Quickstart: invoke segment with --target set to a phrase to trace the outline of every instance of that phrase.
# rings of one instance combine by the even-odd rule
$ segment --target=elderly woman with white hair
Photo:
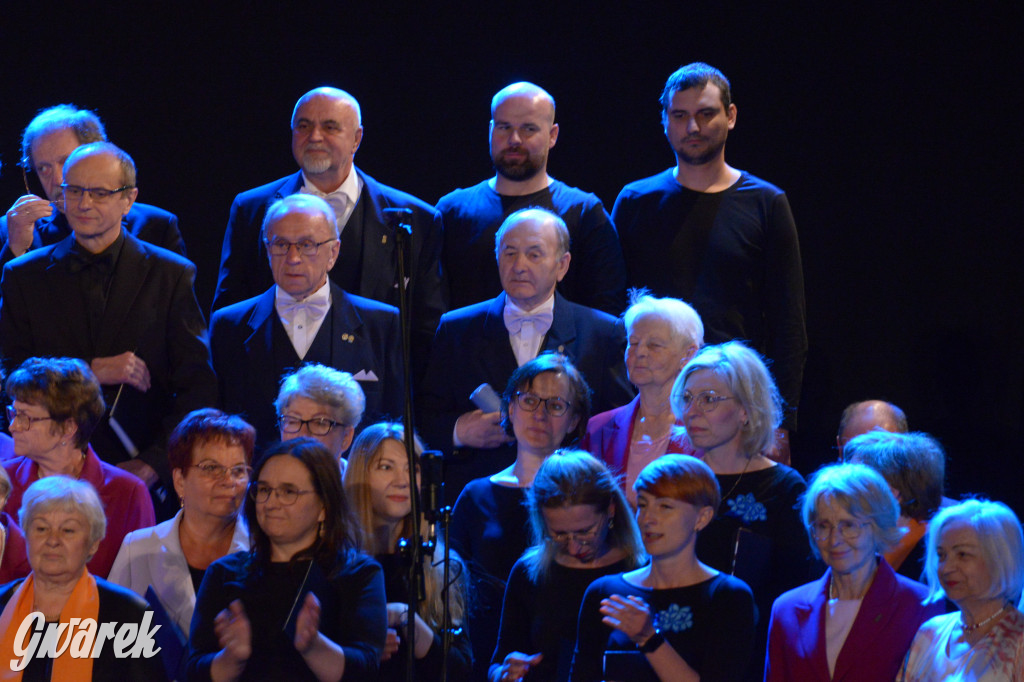
[[[306,436],[311,437],[323,444],[338,459],[343,475],[346,464],[344,456],[352,442],[357,428],[365,412],[366,399],[362,389],[350,373],[341,371],[319,364],[313,363],[304,366],[284,378],[275,404],[281,440]]]
[[[612,471],[623,476],[623,485],[630,503],[636,505],[636,495],[633,485],[639,473],[646,465],[666,453],[693,454],[694,450],[686,440],[682,420],[673,413],[670,399],[674,382],[684,366],[702,346],[704,330],[700,316],[691,306],[679,299],[653,297],[645,290],[632,290],[630,306],[623,315],[628,342],[625,354],[625,362],[629,380],[639,391],[638,395],[626,405],[594,416],[590,419],[581,447],[606,463]]]
[[[861,464],[842,464],[825,467],[815,474],[802,503],[802,515],[813,552],[829,567],[822,578],[780,595],[772,608],[765,682],[806,682],[838,680],[893,680],[918,628],[925,620],[942,612],[941,604],[926,604],[926,587],[894,572],[882,554],[896,544],[905,530],[898,524],[899,506],[885,479],[876,470]]]
[[[922,682],[928,680],[969,680],[973,682],[1018,681],[1024,679],[1024,615],[1016,606],[1024,587],[1024,537],[1019,519],[1005,504],[987,500],[971,499],[943,509],[933,517],[928,529],[925,573],[932,600],[949,599],[959,607],[959,611],[938,616],[924,623],[914,638],[897,682]]]
[[[118,631],[127,623],[139,629],[148,608],[146,602],[131,592],[90,574],[85,565],[97,550],[106,531],[107,520],[98,495],[89,483],[62,476],[50,476],[38,480],[25,490],[20,511],[20,522],[25,531],[31,572],[27,578],[12,582],[0,589],[0,651],[8,653],[14,651],[21,624],[34,613],[40,613],[47,623],[59,623],[63,632],[82,633],[80,623],[89,618],[99,624],[113,623]],[[160,656],[119,657],[117,653],[121,648],[108,641],[96,658],[72,656],[76,646],[65,646],[59,656],[30,657],[25,670],[13,671],[4,660],[5,679],[60,680],[88,681],[94,679],[142,680],[153,681],[166,679]],[[70,633],[68,638],[81,643],[85,638]]]

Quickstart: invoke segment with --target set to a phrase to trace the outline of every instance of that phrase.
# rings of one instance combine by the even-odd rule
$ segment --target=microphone
[[[412,209],[408,208],[385,208],[383,211],[388,226],[393,232],[397,232],[400,228],[410,235],[412,234],[412,228],[411,221],[413,213]]]
[[[440,452],[435,450],[424,451],[420,458],[421,493],[422,511],[431,528],[431,538],[435,537],[434,528],[439,517],[443,501],[443,460]]]

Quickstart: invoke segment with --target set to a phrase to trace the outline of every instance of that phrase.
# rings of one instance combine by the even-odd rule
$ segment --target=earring
[[[608,522],[608,526],[609,530],[613,528],[614,528],[614,518],[609,518]]]

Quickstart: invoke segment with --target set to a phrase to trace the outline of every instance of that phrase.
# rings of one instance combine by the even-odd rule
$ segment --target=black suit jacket
[[[481,383],[489,383],[499,395],[503,392],[511,375],[518,366],[503,319],[505,296],[504,292],[496,298],[452,311],[444,315],[436,333],[425,378],[416,398],[420,407],[418,426],[430,446],[446,452],[446,499],[451,503],[468,480],[497,472],[515,458],[512,449],[479,450],[472,448],[453,448],[452,434],[455,422],[461,414],[476,409],[468,397]],[[584,376],[593,391],[593,413],[602,412],[629,402],[635,393],[627,379],[624,364],[625,334],[621,321],[605,313],[569,302],[556,292],[552,325],[543,342],[541,351],[557,351],[567,356]]]
[[[361,234],[361,264],[357,286],[349,285],[346,290],[357,295],[398,306],[398,273],[395,240],[383,211],[387,208],[408,208],[412,210],[412,235],[410,260],[406,274],[409,289],[414,359],[420,365],[425,364],[427,347],[446,307],[440,260],[443,231],[440,214],[431,206],[408,194],[382,184],[353,166],[363,182],[363,190],[345,229]],[[212,308],[216,310],[230,304],[259,295],[274,284],[265,245],[259,237],[267,207],[277,200],[300,191],[304,183],[300,172],[240,194],[234,200],[224,238],[218,283]],[[346,276],[342,256],[331,272],[332,279]],[[343,249],[348,248],[343,231]]]
[[[211,320],[211,343],[214,366],[219,380],[220,402],[223,409],[232,413],[241,413],[256,429],[261,443],[277,440],[276,414],[274,406],[282,376],[298,367],[280,366],[274,346],[275,333],[281,324],[275,308],[275,287],[260,295],[216,311]],[[333,367],[354,375],[363,370],[374,373],[379,381],[359,381],[367,400],[363,423],[371,424],[385,416],[400,418],[403,411],[403,388],[398,311],[392,306],[347,293],[332,283],[331,288],[332,311],[330,329],[323,325],[317,335],[328,334],[331,341]]]
[[[179,229],[177,216],[158,207],[135,202],[127,215],[122,218],[122,226],[126,231],[139,239],[175,252],[185,257],[185,245]],[[64,214],[57,212],[52,217],[37,220],[35,224],[35,233],[30,250],[57,243],[71,234],[71,229]],[[8,247],[8,229],[7,216],[0,217],[0,266],[15,257]]]
[[[152,387],[143,394],[127,384],[103,387],[108,412],[120,390],[115,416],[140,452],[139,457],[156,470],[171,491],[165,440],[176,425],[190,410],[216,405],[216,380],[211,365],[205,320],[193,292],[195,266],[183,257],[126,234],[110,287],[108,300],[98,333],[92,336],[81,287],[81,273],[72,273],[68,266],[74,235],[55,244],[32,251],[4,266],[0,290],[0,352],[8,372],[31,356],[77,357],[87,361],[131,351],[145,361],[151,376]],[[104,419],[90,441],[96,451],[106,462],[119,463],[129,455]]]

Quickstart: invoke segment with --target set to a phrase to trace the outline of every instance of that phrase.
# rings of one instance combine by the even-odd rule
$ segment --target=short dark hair
[[[844,447],[844,460],[866,464],[884,477],[888,485],[899,493],[901,513],[918,521],[925,521],[932,517],[941,506],[944,485],[945,463],[945,454],[940,444],[930,435],[923,433],[894,433],[877,430],[851,438]]]
[[[21,166],[27,170],[33,169],[34,163],[31,157],[31,146],[38,137],[66,129],[74,133],[80,144],[107,140],[106,133],[103,124],[94,112],[80,109],[71,104],[62,104],[40,110],[24,130],[21,145]]]
[[[104,415],[105,405],[98,380],[84,361],[73,358],[29,358],[10,374],[4,389],[11,399],[43,407],[53,420],[52,428],[57,428],[60,423],[70,420],[76,424],[77,431],[74,437],[74,445],[85,453],[92,434]]]
[[[215,408],[202,408],[191,412],[175,427],[168,440],[168,458],[171,470],[179,468],[186,477],[193,460],[193,452],[198,446],[212,442],[219,442],[229,445],[238,445],[243,448],[246,464],[252,464],[255,439],[255,428],[238,416],[227,414]]]
[[[301,462],[310,475],[314,489],[324,508],[324,522],[317,541],[311,546],[293,556],[292,561],[312,558],[331,576],[343,567],[337,561],[338,553],[358,548],[358,532],[355,519],[343,489],[337,457],[330,453],[319,441],[308,437],[288,440],[274,444],[267,448],[257,463],[252,480],[256,483],[263,468],[270,459],[279,456],[290,456]],[[251,495],[246,495],[244,510],[250,533],[250,552],[256,563],[269,564],[271,553],[270,540],[258,523],[256,515],[256,504]]]
[[[587,424],[591,413],[591,390],[584,377],[565,355],[548,351],[519,367],[512,373],[501,399],[502,425],[507,435],[514,436],[512,424],[509,418],[509,408],[518,391],[530,389],[535,378],[544,372],[552,372],[566,376],[572,393],[570,400],[572,413],[579,419],[576,428],[566,435],[565,441],[560,446],[566,447],[580,441],[586,433]]]
[[[720,90],[723,107],[727,110],[732,104],[730,83],[723,73],[716,68],[702,62],[695,62],[681,67],[668,77],[660,98],[663,115],[668,111],[675,93],[696,87],[703,89],[710,83],[716,85]]]

